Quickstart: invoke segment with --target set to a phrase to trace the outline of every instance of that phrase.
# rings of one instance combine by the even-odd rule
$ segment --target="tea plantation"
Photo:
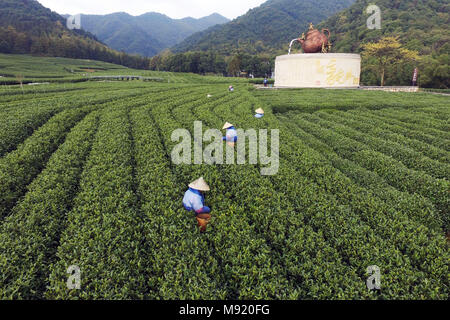
[[[258,90],[241,80],[183,75],[160,73],[165,82],[68,82],[37,86],[0,86],[0,299],[448,299],[450,294],[449,243],[446,234],[450,228],[449,196],[450,158],[450,97],[425,93],[389,93],[352,90]],[[260,165],[174,165],[171,160],[173,130],[183,128],[193,132],[194,121],[202,121],[203,129],[220,128],[228,121],[243,129],[280,129],[280,164],[278,174],[266,177],[260,174]],[[211,187],[205,202],[212,208],[212,220],[205,234],[199,233],[194,217],[183,208],[181,201],[187,184],[202,175]],[[366,283],[368,266],[380,267],[381,290],[369,290]],[[75,265],[81,269],[81,289],[67,289],[68,268]],[[255,119],[253,111],[260,107],[266,111],[263,119]],[[227,92],[230,84],[235,86],[235,92]]]

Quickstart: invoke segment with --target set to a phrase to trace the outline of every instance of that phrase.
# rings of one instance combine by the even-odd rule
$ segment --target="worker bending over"
[[[255,114],[256,112],[255,117],[258,118],[262,118],[264,115],[264,110],[262,108],[258,108],[260,109],[255,110]]]
[[[211,218],[211,209],[203,204],[206,202],[204,196],[202,192],[208,191],[211,189],[202,177],[189,184],[189,189],[185,193],[183,200],[183,205],[186,210],[195,212],[196,219],[201,233],[205,232],[208,224]]]
[[[230,123],[226,122],[222,130],[226,130],[226,135],[227,136],[223,137],[224,142],[225,140],[229,146],[234,147],[236,142],[237,142],[237,131],[235,127]]]

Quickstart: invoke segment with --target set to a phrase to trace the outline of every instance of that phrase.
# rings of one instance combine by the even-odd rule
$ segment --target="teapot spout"
[[[288,54],[290,55],[291,53],[292,46],[294,43],[295,42],[300,40],[298,39],[293,39],[290,43]]]

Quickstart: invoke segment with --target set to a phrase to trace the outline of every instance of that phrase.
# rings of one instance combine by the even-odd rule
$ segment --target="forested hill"
[[[133,16],[122,12],[105,15],[81,15],[81,24],[83,29],[90,32],[99,38],[103,42],[114,49],[131,53],[136,53],[145,56],[153,56],[165,49],[169,48],[185,39],[196,32],[202,31],[212,26],[225,23],[230,20],[216,13],[199,19],[190,18],[178,19],[174,19],[162,14],[151,12],[137,16]]]
[[[307,29],[310,22],[318,23],[353,4],[356,0],[269,0],[260,6],[251,10],[246,14],[224,25],[216,26],[195,34],[172,49],[177,52],[192,51],[204,51],[213,50],[225,55],[230,55],[239,52],[243,52],[251,54],[271,53],[288,46],[290,40],[298,36]]]
[[[66,22],[65,18],[44,7],[38,2],[34,0],[0,0],[0,53],[10,53],[31,54],[72,58],[80,58],[91,59],[114,63],[136,68],[144,68],[148,67],[148,60],[141,57],[127,55],[113,50],[97,40],[94,36],[87,32],[82,30],[69,30],[66,26]]]
[[[393,36],[397,35],[406,46],[411,49],[417,50],[422,54],[429,54],[443,49],[448,50],[450,35],[449,31],[450,19],[450,2],[447,0],[358,0],[351,7],[331,17],[320,25],[325,26],[331,30],[333,35],[332,39],[335,44],[335,51],[342,52],[356,52],[360,50],[360,44],[376,40],[385,35]],[[381,30],[371,30],[367,28],[367,20],[370,15],[364,12],[370,4],[374,4],[381,8]]]
[[[375,41],[384,36],[398,36],[402,44],[408,49],[418,51],[422,58],[419,64],[422,85],[433,87],[449,88],[450,74],[450,35],[449,31],[450,19],[450,2],[446,0],[357,0],[351,7],[331,17],[317,27],[328,27],[332,32],[332,40],[335,52],[360,52],[362,44]],[[365,12],[369,4],[376,4],[381,10],[381,30],[371,30],[367,28],[367,20],[370,15]],[[408,69],[408,74],[404,75],[394,72],[400,77],[410,79],[413,66]],[[394,83],[399,83],[400,79],[394,79]]]

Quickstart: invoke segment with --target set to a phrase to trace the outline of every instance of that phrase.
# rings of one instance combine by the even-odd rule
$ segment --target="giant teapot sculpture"
[[[297,41],[301,44],[304,53],[325,53],[329,52],[331,48],[331,44],[329,41],[330,35],[330,31],[327,29],[322,29],[322,32],[314,28],[313,24],[310,22],[310,28],[306,35],[303,33],[301,38],[296,39],[292,40],[289,49],[289,54],[290,54],[293,43]],[[327,31],[328,35],[325,34]]]

